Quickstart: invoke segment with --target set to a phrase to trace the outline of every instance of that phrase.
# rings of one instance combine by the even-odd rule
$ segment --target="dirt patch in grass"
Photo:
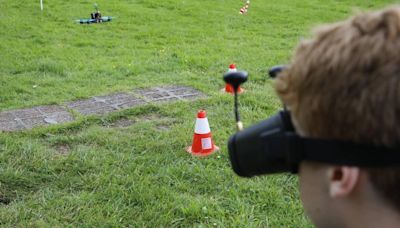
[[[149,115],[144,115],[137,118],[137,121],[140,122],[154,121],[159,120],[165,119],[166,118],[158,114],[147,114]]]
[[[114,122],[110,122],[103,124],[103,127],[110,128],[125,128],[131,126],[136,123],[136,121],[132,119],[124,118],[120,118],[122,119],[115,120]]]
[[[130,119],[123,118],[125,119],[120,119],[113,123],[112,125],[115,127],[119,128],[123,128],[128,127],[132,125],[137,121]]]
[[[63,144],[65,143],[61,144],[58,144],[54,146],[55,149],[59,154],[64,155],[68,155],[71,151],[71,147],[67,144]]]
[[[156,129],[159,131],[169,131],[171,128],[170,124],[164,123],[162,124],[160,124],[156,126]]]
[[[4,195],[0,193],[0,205],[6,205],[10,204],[12,200],[8,197],[7,197]]]
[[[154,122],[156,126],[155,127],[156,130],[159,131],[169,131],[174,123],[176,123],[176,121],[175,119],[159,115],[160,114],[149,114],[151,115],[146,115],[138,118],[137,122]]]
[[[148,122],[154,122],[156,131],[167,131],[171,129],[171,125],[176,122],[174,119],[163,116],[159,114],[157,114],[151,113],[153,114],[148,114],[129,118],[125,117],[120,119],[115,120],[114,122],[110,122],[103,124],[103,127],[110,128],[126,128],[131,126],[137,124]]]

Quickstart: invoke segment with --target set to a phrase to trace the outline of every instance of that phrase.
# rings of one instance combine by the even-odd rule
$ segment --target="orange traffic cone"
[[[225,91],[227,93],[234,94],[234,90],[233,86],[227,83],[226,83],[224,92]],[[237,71],[236,66],[235,64],[230,64],[228,71],[229,72],[235,72]],[[244,91],[239,85],[237,92],[240,93],[244,92]]]
[[[211,132],[206,114],[205,110],[200,110],[197,115],[194,134],[193,139],[192,146],[190,146],[185,150],[195,156],[206,156],[210,155],[219,149],[214,143],[212,139]]]

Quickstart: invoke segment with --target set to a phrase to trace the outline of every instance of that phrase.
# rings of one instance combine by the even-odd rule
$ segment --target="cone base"
[[[227,93],[233,95],[234,95],[234,92],[225,91],[227,90],[224,88],[223,87],[220,91],[223,93]],[[238,94],[244,93],[246,91],[244,89],[240,88],[238,92]]]
[[[212,151],[204,153],[200,152],[196,152],[198,153],[192,151],[192,146],[187,147],[186,150],[189,153],[193,156],[198,157],[205,157],[210,155],[214,153],[219,150],[219,147],[214,145],[214,149]]]

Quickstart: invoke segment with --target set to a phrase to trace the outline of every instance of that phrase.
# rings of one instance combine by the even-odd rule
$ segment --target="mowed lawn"
[[[219,92],[223,86],[222,75],[231,63],[236,63],[239,69],[250,71],[250,81],[244,85],[247,92],[240,97],[241,113],[245,126],[258,122],[277,111],[281,106],[273,91],[271,80],[266,77],[267,67],[288,62],[295,46],[302,39],[310,36],[310,29],[316,25],[332,22],[345,18],[357,11],[373,9],[388,5],[395,1],[369,0],[320,1],[316,0],[252,0],[248,15],[239,15],[239,9],[245,4],[238,0],[141,0],[97,1],[103,15],[116,17],[111,23],[84,25],[75,23],[76,19],[88,17],[93,10],[93,1],[44,1],[44,10],[40,11],[39,1],[17,0],[0,0],[0,111],[54,104],[117,92],[127,92],[135,89],[174,84],[194,87],[206,94],[206,98],[193,101],[141,106],[105,116],[87,118],[77,115],[76,122],[15,133],[0,133],[0,225],[5,227],[106,226],[158,227],[163,226],[196,227],[311,227],[310,223],[304,214],[299,197],[297,177],[289,174],[243,179],[236,176],[231,169],[226,146],[227,139],[235,131],[232,96]],[[206,109],[215,142],[221,149],[218,153],[203,159],[191,157],[184,149],[191,144],[196,112],[202,108]]]

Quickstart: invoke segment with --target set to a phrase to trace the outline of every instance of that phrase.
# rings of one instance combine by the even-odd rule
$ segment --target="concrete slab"
[[[194,100],[205,96],[204,94],[191,87],[171,85],[173,86],[167,86],[136,90],[131,93],[118,93],[101,96],[97,96],[87,99],[70,102],[65,103],[65,106],[83,115],[104,115],[119,110],[130,108],[152,102],[156,103],[161,102],[170,102],[178,100]],[[0,112],[0,131],[14,131],[33,128],[34,127],[69,122],[73,121],[74,119],[70,112],[65,109],[65,107],[56,105],[49,105],[47,106],[40,106],[31,108]]]
[[[192,100],[198,98],[204,97],[204,94],[190,87],[182,86],[167,86],[163,87],[159,87],[147,89],[143,89],[135,91],[133,92],[139,96],[143,97],[146,101],[151,102],[168,102],[176,100]]]
[[[59,123],[70,122],[74,120],[73,116],[66,110],[62,106],[52,105],[47,106],[41,106],[25,109],[21,109],[3,112],[0,113],[0,131],[15,131],[25,129],[30,129],[34,127],[47,125],[53,123]],[[54,121],[44,121],[49,118]]]
[[[140,105],[146,103],[146,101],[127,93],[119,93],[115,94],[101,96],[97,96],[89,99],[83,100],[67,103],[67,107],[76,111],[83,115],[103,115],[117,110],[129,108]]]
[[[97,101],[100,101],[105,103],[108,105],[117,109],[124,109],[129,108],[140,105],[146,103],[146,101],[144,100],[127,93],[116,93],[118,94],[114,94],[105,96],[98,96],[93,98]]]
[[[10,121],[4,122],[0,122],[0,132],[9,132],[21,130],[25,128],[25,126],[24,126],[18,122],[14,120]]]
[[[65,108],[61,107],[63,106],[54,105],[51,105],[47,106],[39,106],[35,108],[42,113],[46,114],[55,113],[59,113],[66,112]]]
[[[4,112],[1,112],[0,115],[0,122],[5,122],[12,121],[16,118],[13,114],[12,112],[8,111]]]
[[[130,100],[125,103],[119,104],[118,107],[120,109],[125,109],[130,108],[141,105],[145,104],[146,102],[145,100],[138,98]]]
[[[45,122],[49,123],[50,124],[62,123],[71,122],[74,120],[73,116],[68,112],[58,112],[56,113],[50,113],[46,114]]]
[[[42,113],[38,110],[35,108],[28,108],[30,109],[26,109],[14,110],[13,113],[15,117],[21,119],[25,119],[36,118],[42,116]]]
[[[106,114],[110,112],[115,111],[115,108],[111,107],[106,103],[102,101],[99,101],[94,98],[90,98],[90,99],[74,101],[74,102],[67,103],[67,107],[78,112],[83,115],[97,115]]]
[[[23,124],[26,129],[31,129],[31,128],[43,125],[46,125],[46,122],[43,120],[46,119],[42,116],[43,117],[26,118],[28,119],[21,120]]]

